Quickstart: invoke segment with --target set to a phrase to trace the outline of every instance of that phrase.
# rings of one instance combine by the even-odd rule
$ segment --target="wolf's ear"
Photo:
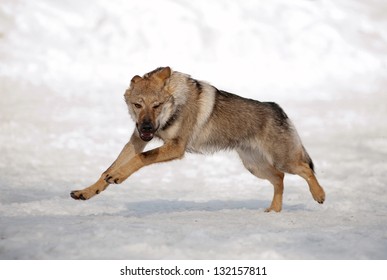
[[[143,79],[139,76],[137,75],[135,76],[131,79],[131,83],[134,84]]]
[[[157,77],[163,81],[164,81],[170,77],[171,75],[171,68],[168,66],[163,68],[158,72],[156,73],[156,77]]]

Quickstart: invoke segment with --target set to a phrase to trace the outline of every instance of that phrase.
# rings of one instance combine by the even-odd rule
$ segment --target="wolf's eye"
[[[139,109],[142,108],[142,105],[137,103],[134,103],[134,106]]]
[[[154,105],[153,108],[154,109],[160,108],[159,107],[163,104],[161,103]]]

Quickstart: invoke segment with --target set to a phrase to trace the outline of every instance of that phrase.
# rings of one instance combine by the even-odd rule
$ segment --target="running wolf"
[[[87,200],[105,190],[111,184],[120,184],[132,174],[141,168],[148,165],[182,158],[186,152],[209,153],[221,150],[235,150],[239,155],[246,169],[258,178],[269,180],[274,187],[274,196],[270,205],[265,211],[274,211],[278,212],[282,210],[283,183],[284,173],[297,174],[306,180],[314,200],[321,204],[325,199],[325,194],[314,174],[314,166],[312,160],[305,149],[293,124],[281,107],[274,102],[260,102],[220,90],[208,83],[191,78],[189,75],[174,71],[169,67],[160,67],[148,73],[141,77],[137,75],[132,78],[130,85],[124,95],[130,114],[136,125],[130,140],[113,163],[101,176],[96,183],[85,189],[70,192],[73,199]],[[145,145],[155,137],[160,138],[165,143],[160,147],[144,152]]]

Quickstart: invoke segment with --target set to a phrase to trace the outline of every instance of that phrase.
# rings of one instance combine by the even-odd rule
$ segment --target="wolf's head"
[[[171,75],[171,71],[170,67],[166,67],[162,68],[159,68],[141,77],[137,75],[132,78],[130,86],[124,95],[130,114],[135,122],[141,139],[145,141],[150,141],[163,122],[170,114],[173,101],[171,101],[171,94],[168,90],[167,83]]]

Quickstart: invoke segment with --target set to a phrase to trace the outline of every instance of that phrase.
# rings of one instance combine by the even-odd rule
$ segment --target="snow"
[[[387,259],[387,200],[385,174],[387,167],[387,93],[387,2],[382,0],[256,1],[172,1],[100,1],[59,0],[53,1],[1,0],[0,12],[0,259]],[[132,76],[166,65],[211,83],[219,88],[251,98],[278,102],[293,120],[316,166],[317,175],[328,196],[323,206],[314,202],[304,181],[290,174],[285,177],[284,207],[281,213],[264,213],[272,198],[273,188],[269,183],[255,178],[244,169],[235,153],[223,152],[208,156],[187,154],[183,160],[146,167],[133,175],[122,185],[110,186],[105,192],[87,202],[71,200],[69,191],[89,186],[111,164],[129,138],[134,126],[129,117],[122,96]]]

